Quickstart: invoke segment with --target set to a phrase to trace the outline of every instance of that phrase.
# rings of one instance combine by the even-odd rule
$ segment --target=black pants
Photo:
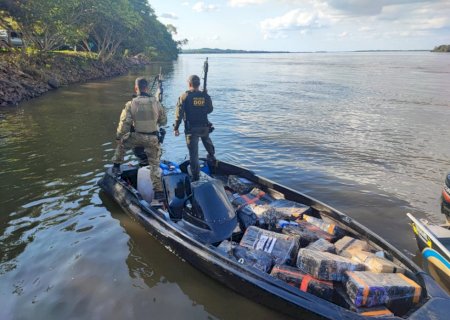
[[[201,138],[203,144],[209,156],[214,156],[215,152],[214,146],[209,136],[209,127],[192,127],[186,134],[186,141],[189,152],[190,160],[190,165],[193,177],[193,181],[199,180],[199,175],[200,171],[199,164],[198,147],[199,139]]]

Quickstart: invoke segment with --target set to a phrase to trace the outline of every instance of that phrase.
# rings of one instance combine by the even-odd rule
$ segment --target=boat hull
[[[251,268],[247,268],[220,255],[212,246],[203,244],[195,239],[194,235],[179,229],[175,223],[171,221],[167,213],[145,204],[137,191],[122,180],[117,178],[107,171],[99,183],[102,189],[118,203],[122,209],[137,219],[148,231],[155,238],[169,250],[214,279],[219,281],[236,292],[268,307],[297,318],[320,319],[362,319],[359,315],[332,303],[288,285],[280,280]],[[218,161],[216,170],[221,170],[229,174],[237,174],[282,193],[288,198],[324,210],[337,221],[341,221],[349,229],[375,244],[395,257],[399,261],[413,271],[409,276],[422,286],[428,297],[428,301],[408,318],[412,319],[421,319],[425,314],[429,318],[439,319],[443,316],[450,314],[450,298],[439,288],[435,282],[409,259],[378,236],[349,217],[312,198],[263,178],[255,175],[249,170]],[[447,305],[446,309],[436,308],[437,305]]]
[[[446,291],[450,293],[450,262],[447,255],[437,242],[439,242],[422,223],[416,219],[414,219],[411,225],[415,235],[416,241],[424,262],[424,268],[431,274],[433,278],[439,282]]]

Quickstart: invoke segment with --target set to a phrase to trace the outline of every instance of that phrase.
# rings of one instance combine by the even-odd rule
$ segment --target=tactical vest
[[[203,127],[208,126],[207,107],[207,102],[205,93],[198,91],[186,91],[187,95],[184,102],[185,120],[188,129],[194,127]]]
[[[154,132],[158,130],[158,126],[157,122],[159,115],[159,111],[154,101],[155,97],[139,96],[131,100],[131,111],[133,122],[134,127],[136,132],[141,133],[149,133]]]

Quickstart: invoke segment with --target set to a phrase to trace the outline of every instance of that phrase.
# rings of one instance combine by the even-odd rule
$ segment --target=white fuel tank
[[[150,169],[147,165],[147,167],[142,167],[138,169],[137,182],[137,188],[143,199],[149,203],[151,203],[153,199],[154,195],[153,185],[152,182],[150,174]]]

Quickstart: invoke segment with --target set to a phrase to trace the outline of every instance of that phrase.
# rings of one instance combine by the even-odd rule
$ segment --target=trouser
[[[137,147],[143,147],[146,155],[147,156],[150,169],[150,174],[153,185],[154,191],[162,191],[161,175],[159,165],[160,163],[161,151],[157,136],[153,135],[147,135],[134,132],[125,134],[117,146],[112,161],[115,163],[123,163],[124,157],[126,150]]]
[[[190,160],[190,165],[193,178],[193,181],[197,181],[199,178],[200,169],[199,168],[199,163],[198,148],[199,138],[201,138],[203,144],[210,157],[215,155],[215,150],[214,146],[209,136],[209,127],[192,127],[186,134],[186,141],[189,152]]]
[[[139,165],[140,167],[147,166],[149,165],[146,153],[145,152],[145,148],[140,146],[136,147],[135,147],[132,149],[134,154],[139,160]]]

